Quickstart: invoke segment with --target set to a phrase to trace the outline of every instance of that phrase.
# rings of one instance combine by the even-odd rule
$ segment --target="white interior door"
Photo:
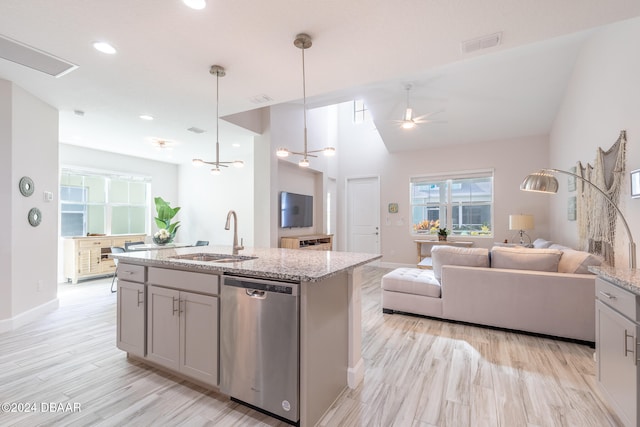
[[[351,178],[347,179],[346,203],[347,209],[347,250],[351,252],[374,253],[380,253],[379,240],[379,231],[380,227],[379,220],[379,177],[368,177],[366,178]]]

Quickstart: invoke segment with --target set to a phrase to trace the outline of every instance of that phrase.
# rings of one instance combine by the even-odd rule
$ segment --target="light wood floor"
[[[618,422],[599,393],[594,374],[593,349],[582,345],[404,315],[382,315],[380,305],[380,277],[389,270],[366,266],[363,293],[363,353],[366,367],[365,380],[357,389],[345,391],[320,423],[325,426],[617,426]],[[285,426],[276,420],[231,402],[225,397],[126,359],[125,354],[115,347],[115,295],[109,292],[110,280],[96,280],[76,285],[60,285],[60,309],[29,325],[0,336],[0,402],[36,403],[36,413],[0,413],[0,426],[125,426],[205,426]],[[72,406],[79,403],[81,411],[55,412],[42,410],[43,401]]]

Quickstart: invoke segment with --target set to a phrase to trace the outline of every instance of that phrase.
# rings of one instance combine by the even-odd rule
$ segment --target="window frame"
[[[487,169],[453,172],[439,173],[419,175],[410,177],[409,189],[410,235],[415,238],[427,236],[434,236],[438,233],[432,232],[418,232],[414,226],[418,221],[414,217],[414,208],[423,206],[428,208],[430,204],[413,204],[413,188],[415,184],[426,183],[445,183],[446,187],[444,201],[440,198],[439,202],[433,202],[432,205],[437,205],[440,212],[444,209],[445,213],[445,227],[450,231],[450,235],[458,237],[490,238],[493,239],[495,235],[495,224],[494,220],[495,212],[495,172],[493,168]],[[490,207],[490,222],[488,232],[479,231],[465,232],[457,231],[452,230],[453,218],[453,212],[461,206],[478,206],[485,205],[488,203]],[[452,183],[456,181],[476,178],[490,178],[491,182],[491,196],[489,202],[466,203],[456,202],[452,200]]]

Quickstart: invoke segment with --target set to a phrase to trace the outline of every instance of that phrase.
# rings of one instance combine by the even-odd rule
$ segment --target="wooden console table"
[[[418,263],[417,268],[430,269],[432,268],[430,255],[432,247],[436,245],[444,245],[464,247],[471,247],[473,244],[473,242],[465,241],[450,241],[428,240],[415,240],[417,247]],[[423,255],[422,247],[423,245],[428,247],[427,255]]]
[[[327,234],[321,234],[317,235],[293,236],[281,237],[280,248],[299,249],[322,250],[328,251],[332,250],[333,235]]]

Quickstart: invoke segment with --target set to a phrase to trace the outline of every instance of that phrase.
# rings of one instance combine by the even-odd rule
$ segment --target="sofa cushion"
[[[558,267],[558,272],[563,273],[590,274],[588,267],[591,266],[598,266],[602,264],[603,259],[593,254],[587,252],[570,249],[564,249],[562,252]]]
[[[436,298],[441,298],[441,287],[439,282],[435,278],[432,270],[428,270],[412,268],[398,268],[386,274],[382,277],[382,287],[384,290],[411,294],[420,295]]]
[[[433,270],[435,278],[440,282],[441,276],[441,270],[443,265],[452,265],[476,267],[489,267],[490,265],[488,248],[468,248],[443,245],[433,247],[431,253]]]
[[[499,247],[493,247],[491,251],[491,267],[496,268],[557,272],[559,263],[562,253],[560,250],[552,249],[519,248]]]

